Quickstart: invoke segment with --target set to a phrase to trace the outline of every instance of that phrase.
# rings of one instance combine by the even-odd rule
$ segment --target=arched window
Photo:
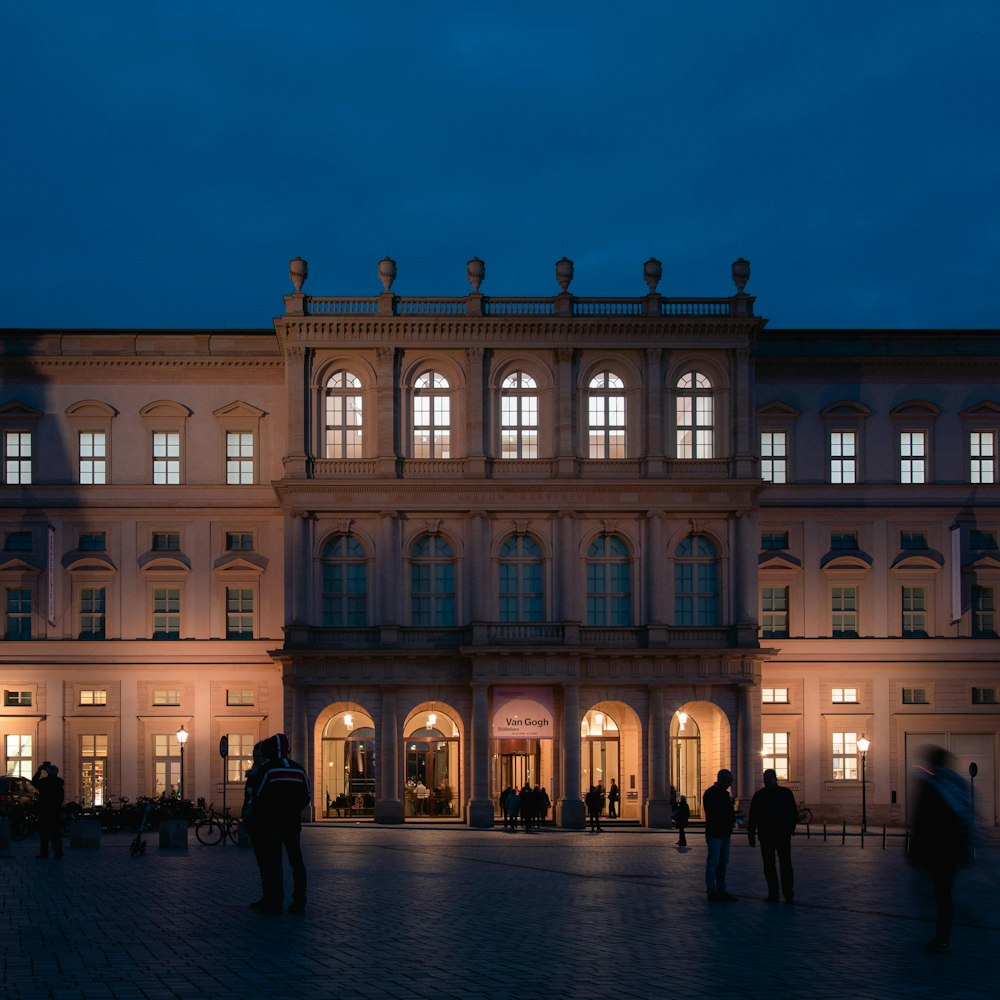
[[[695,370],[682,376],[677,382],[676,411],[677,457],[681,459],[710,459],[714,457],[714,410],[711,381],[704,375]]]
[[[588,409],[589,459],[624,459],[626,455],[626,400],[624,383],[618,375],[609,371],[603,371],[592,378],[589,384]]]
[[[412,454],[414,459],[450,459],[450,396],[448,380],[438,372],[429,371],[418,376],[414,384],[412,407],[413,418],[412,441]]]
[[[587,559],[587,624],[593,626],[631,626],[632,615],[631,600],[631,569],[628,547],[622,539],[615,535],[605,534],[596,539],[589,547]]]
[[[325,456],[331,459],[349,459],[362,457],[363,411],[360,379],[350,371],[340,370],[333,373],[326,386]]]
[[[533,377],[523,372],[516,372],[507,376],[503,381],[501,389],[501,427],[500,458],[505,459],[534,459],[538,457],[538,403],[537,386]]]
[[[544,620],[544,600],[541,550],[537,542],[528,535],[512,535],[503,544],[500,551],[499,574],[499,613],[501,622],[539,622]]]
[[[718,624],[718,570],[715,548],[705,536],[694,535],[686,538],[678,545],[675,554],[675,624],[679,626],[713,626]]]
[[[449,627],[454,626],[456,613],[455,566],[453,551],[447,541],[439,535],[426,534],[413,543],[410,554],[411,558],[410,578],[411,582],[411,623],[415,626],[428,626]]]
[[[322,622],[324,626],[347,626],[362,627],[367,625],[367,559],[363,546],[351,535],[341,534],[333,537],[325,544],[322,554]]]

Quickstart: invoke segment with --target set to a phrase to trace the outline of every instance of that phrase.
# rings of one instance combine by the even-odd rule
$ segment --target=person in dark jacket
[[[518,818],[521,808],[521,796],[517,788],[511,788],[504,802],[504,825],[505,829],[509,825],[512,832],[516,832]]]
[[[620,791],[615,779],[613,777],[608,793],[608,802],[609,818],[618,818],[618,806],[620,798]]]
[[[939,953],[949,951],[954,908],[951,893],[960,867],[971,863],[974,858],[974,822],[968,783],[950,767],[950,755],[942,747],[932,747],[929,752],[917,797],[909,854],[911,864],[929,871],[932,877],[937,911],[935,935],[926,945],[926,951]]]
[[[763,787],[752,796],[747,826],[749,845],[754,848],[756,839],[759,839],[765,878],[768,890],[766,902],[777,902],[779,897],[779,868],[781,890],[787,903],[794,903],[793,872],[791,857],[791,840],[797,824],[798,807],[794,795],[790,789],[779,785],[775,769],[766,769],[763,773]]]
[[[261,764],[252,768],[248,775],[244,810],[250,817],[248,827],[260,871],[263,897],[250,905],[260,913],[280,913],[284,902],[283,880],[283,853],[287,855],[293,877],[293,891],[289,913],[303,913],[306,905],[306,871],[301,850],[301,815],[311,798],[308,779],[303,767],[290,758],[288,738],[284,733],[271,736],[260,745]]]
[[[678,847],[686,847],[687,845],[685,829],[690,821],[690,808],[685,795],[681,795],[676,807],[672,815],[672,820],[674,825],[679,831]]]
[[[591,832],[602,832],[602,828],[600,824],[600,816],[603,805],[603,796],[596,786],[591,785],[589,790],[585,796],[585,804],[587,808]]]
[[[703,805],[707,851],[705,878],[708,901],[736,901],[737,897],[730,895],[726,890],[726,871],[730,855],[731,837],[735,819],[735,809],[729,790],[732,784],[732,773],[727,769],[720,769],[717,774],[717,781],[703,793]]]
[[[64,798],[64,782],[58,775],[58,768],[45,760],[30,781],[39,792],[37,807],[40,848],[39,858],[44,859],[49,858],[49,845],[52,845],[54,858],[58,860],[63,857],[63,849],[61,829],[62,809]]]

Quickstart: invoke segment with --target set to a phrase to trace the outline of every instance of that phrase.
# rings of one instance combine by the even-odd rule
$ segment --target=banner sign
[[[493,687],[493,712],[492,739],[550,739],[554,737],[553,689],[542,687]]]

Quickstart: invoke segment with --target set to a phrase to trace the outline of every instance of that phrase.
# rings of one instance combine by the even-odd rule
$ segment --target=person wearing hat
[[[38,823],[40,843],[39,859],[49,858],[49,846],[51,841],[55,860],[62,859],[63,849],[61,831],[61,816],[64,797],[64,782],[58,775],[58,767],[45,760],[30,781],[39,792],[38,807]]]

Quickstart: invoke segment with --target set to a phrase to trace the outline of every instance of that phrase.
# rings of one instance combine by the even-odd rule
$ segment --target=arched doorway
[[[364,712],[359,710],[338,711],[323,728],[321,761],[323,789],[317,807],[324,808],[323,815],[328,818],[357,817],[373,817],[375,804],[377,763],[374,720]]]
[[[404,792],[405,806],[404,815],[408,818],[426,818],[453,819],[459,813],[460,793],[460,734],[458,724],[449,713],[436,707],[416,711],[407,721],[404,731],[405,754],[404,773],[405,787]]]
[[[682,795],[686,797],[692,817],[700,817],[702,788],[701,775],[701,733],[697,722],[683,709],[675,712],[670,724],[671,768],[672,785],[679,799]]]

